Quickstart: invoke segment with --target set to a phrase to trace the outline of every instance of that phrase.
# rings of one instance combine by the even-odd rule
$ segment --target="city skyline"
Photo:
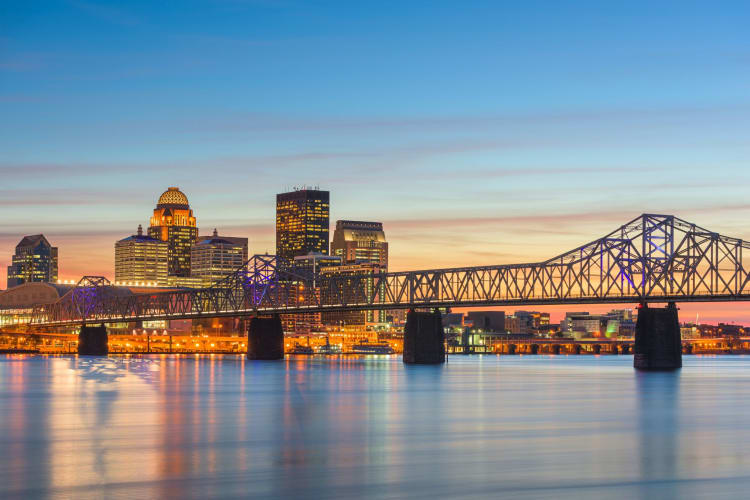
[[[687,302],[681,304],[679,308],[684,311],[682,321],[687,324],[693,322],[697,323],[716,324],[722,323],[735,324],[750,323],[750,313],[745,313],[743,303],[695,303]],[[559,322],[572,310],[577,308],[569,305],[543,305],[538,308],[549,314],[554,322]],[[381,232],[383,228],[381,223],[351,221],[347,220],[336,220],[334,225],[329,223],[334,228],[375,225],[369,229],[379,229]],[[621,306],[627,308],[636,306],[628,302],[620,304],[592,304],[586,307],[594,314],[603,314],[615,307]],[[108,278],[114,277],[117,260],[115,252],[113,252],[110,267],[107,272],[99,274]],[[502,311],[507,315],[519,310],[518,306],[494,306],[488,310]],[[178,187],[170,187],[157,199],[160,203],[166,194],[178,193],[182,200],[185,196]],[[96,273],[88,272],[72,279],[64,279],[65,273],[60,274],[59,282],[77,282],[80,277],[86,275],[97,275]],[[217,229],[214,228],[211,235],[201,234],[198,238],[198,242],[217,237]],[[320,191],[317,186],[311,193],[325,193],[325,199],[329,200],[329,191]],[[281,194],[288,194],[296,193],[305,194],[306,187],[301,187],[296,191]],[[459,307],[455,309],[463,314],[474,309]],[[498,264],[522,264],[525,262],[502,262]],[[230,238],[235,244],[240,238]],[[196,224],[195,229],[200,230],[200,224]],[[250,255],[260,253],[249,251]],[[429,268],[423,267],[410,270],[425,269]],[[589,241],[579,242],[576,246]],[[386,242],[386,256],[388,246]],[[554,257],[550,254],[547,258]],[[121,241],[127,241],[127,237]],[[277,194],[277,205],[279,199]],[[246,239],[252,241],[251,237]]]
[[[723,10],[667,1],[657,6],[640,1],[623,6],[474,3],[460,12],[441,2],[382,7],[378,13],[347,4],[291,6],[276,2],[196,4],[197,9],[52,2],[8,8],[0,53],[0,133],[0,173],[5,181],[0,222],[0,283],[13,248],[24,234],[44,233],[61,251],[61,279],[76,279],[84,274],[109,274],[112,242],[131,234],[160,190],[176,183],[189,194],[203,231],[248,235],[252,254],[275,251],[273,195],[294,184],[321,185],[332,193],[330,219],[378,220],[385,223],[393,249],[388,268],[394,270],[540,261],[581,244],[644,212],[673,214],[723,233],[750,240],[746,195],[750,182],[747,164],[750,117],[746,91],[746,3],[728,2]],[[743,305],[683,305],[689,315],[750,322]],[[438,230],[450,236],[439,244],[431,236]],[[648,10],[648,17],[629,14]]]
[[[3,1],[0,12],[0,289],[0,374],[0,448],[0,498],[113,498],[406,499],[509,498],[574,500],[608,498],[742,498],[748,487],[750,340],[750,1],[520,1],[183,0],[176,2],[93,0]]]

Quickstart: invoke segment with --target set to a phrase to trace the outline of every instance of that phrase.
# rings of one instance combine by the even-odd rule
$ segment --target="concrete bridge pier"
[[[108,355],[108,336],[106,328],[103,323],[99,326],[86,326],[84,323],[81,327],[78,337],[78,346],[77,351],[79,355],[105,356]]]
[[[634,368],[641,370],[673,370],[682,367],[682,352],[680,331],[678,319],[678,310],[674,302],[670,302],[666,308],[650,308],[644,303],[639,310],[636,327],[634,354]]]
[[[409,310],[404,332],[403,362],[409,364],[440,364],[445,362],[445,353],[444,336],[441,313],[438,309],[433,312],[420,312]]]
[[[279,314],[275,314],[271,316],[255,316],[250,319],[248,331],[247,352],[247,360],[280,360],[284,358],[284,341],[283,330]]]

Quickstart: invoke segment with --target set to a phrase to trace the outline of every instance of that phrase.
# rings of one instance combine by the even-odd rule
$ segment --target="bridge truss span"
[[[546,261],[537,263],[351,275],[339,274],[314,276],[298,270],[270,255],[256,255],[234,273],[209,288],[176,290],[156,293],[124,294],[98,277],[85,278],[79,286],[54,304],[35,309],[31,323],[43,325],[61,325],[85,322],[124,322],[142,320],[175,319],[260,314],[433,307],[607,303],[662,301],[725,301],[750,299],[750,264],[747,260],[750,243],[718,234],[670,215],[644,214],[603,237]]]

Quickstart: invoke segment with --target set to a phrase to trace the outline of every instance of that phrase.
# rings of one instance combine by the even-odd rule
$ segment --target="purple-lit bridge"
[[[146,320],[161,320],[378,309],[579,304],[750,300],[750,243],[713,232],[673,216],[644,214],[605,236],[544,262],[387,273],[353,276],[314,276],[294,269],[274,256],[257,254],[235,272],[208,288],[136,294],[110,284],[104,277],[86,277],[56,303],[35,308],[31,322],[33,326],[60,326],[93,323],[117,323]]]

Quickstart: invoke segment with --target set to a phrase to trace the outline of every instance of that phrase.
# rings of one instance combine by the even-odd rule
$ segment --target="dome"
[[[164,208],[168,207],[189,209],[189,203],[187,197],[176,187],[169,187],[160,197],[158,201],[157,208]]]

